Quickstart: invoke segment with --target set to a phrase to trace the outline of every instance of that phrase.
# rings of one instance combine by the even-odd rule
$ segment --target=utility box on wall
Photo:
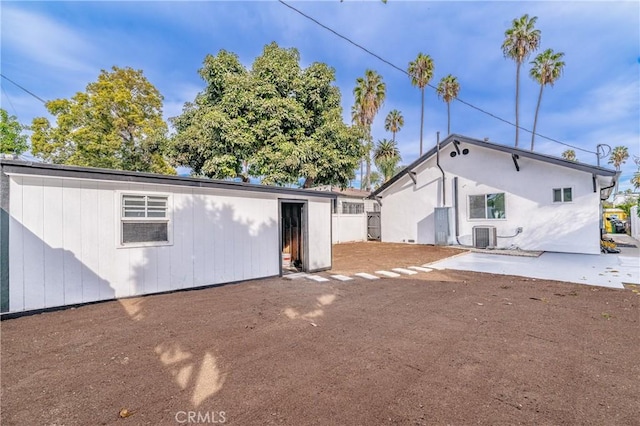
[[[450,221],[451,211],[451,207],[436,207],[434,210],[434,216],[435,222],[434,226],[435,234],[435,245],[446,245],[450,244],[450,235],[451,237],[450,227],[451,219]]]

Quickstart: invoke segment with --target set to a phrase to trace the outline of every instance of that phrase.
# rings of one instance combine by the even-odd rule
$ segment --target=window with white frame
[[[122,194],[121,229],[121,244],[125,245],[132,244],[165,244],[169,243],[169,221],[168,196],[158,195]]]
[[[554,203],[561,202],[572,202],[572,189],[571,187],[567,187],[565,188],[554,188],[553,191],[553,201]]]
[[[493,194],[471,195],[469,197],[469,219],[506,219],[505,197],[505,193],[495,193]]]
[[[342,202],[342,214],[360,214],[364,213],[364,203],[344,202]]]

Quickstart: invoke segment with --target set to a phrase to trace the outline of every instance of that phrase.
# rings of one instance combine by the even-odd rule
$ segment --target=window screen
[[[149,223],[131,222],[123,222],[122,227],[122,243],[155,242],[168,242],[168,222],[153,222]]]
[[[485,195],[473,195],[469,197],[470,213],[470,219],[481,219],[485,218]]]

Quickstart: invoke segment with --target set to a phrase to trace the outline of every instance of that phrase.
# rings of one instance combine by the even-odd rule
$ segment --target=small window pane
[[[469,197],[469,201],[470,219],[481,219],[485,218],[485,195],[473,195]]]
[[[124,213],[124,217],[145,217],[145,212],[143,209],[142,211],[132,210],[127,209]]]
[[[505,212],[505,200],[504,193],[500,193],[496,194],[487,194],[487,218],[492,219],[502,219],[506,217]]]
[[[138,223],[128,222],[122,222],[122,239],[123,243],[155,242],[168,242],[168,224],[165,222]]]
[[[564,198],[564,202],[571,202],[572,200],[572,188],[564,188],[563,191]]]
[[[562,193],[561,189],[553,189],[553,202],[562,202]]]
[[[359,214],[364,213],[364,203],[342,202],[342,213],[345,214]]]

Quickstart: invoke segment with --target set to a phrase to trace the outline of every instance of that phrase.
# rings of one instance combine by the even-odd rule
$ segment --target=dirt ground
[[[332,272],[349,275],[360,272],[372,272],[376,270],[387,270],[399,267],[419,266],[465,252],[455,248],[424,245],[369,242],[337,244],[333,246],[332,259]]]
[[[640,411],[640,297],[630,290],[617,290],[513,277],[451,271],[435,271],[405,278],[322,283],[276,278],[206,289],[95,304],[78,308],[7,320],[1,323],[1,424],[6,425],[141,425],[211,424],[362,425],[394,424],[411,425],[528,424],[637,425]],[[405,245],[406,251],[380,244],[336,262],[336,267],[371,272],[372,260],[382,267],[421,264],[441,255],[440,249]],[[336,246],[334,253],[338,261],[345,246]]]

